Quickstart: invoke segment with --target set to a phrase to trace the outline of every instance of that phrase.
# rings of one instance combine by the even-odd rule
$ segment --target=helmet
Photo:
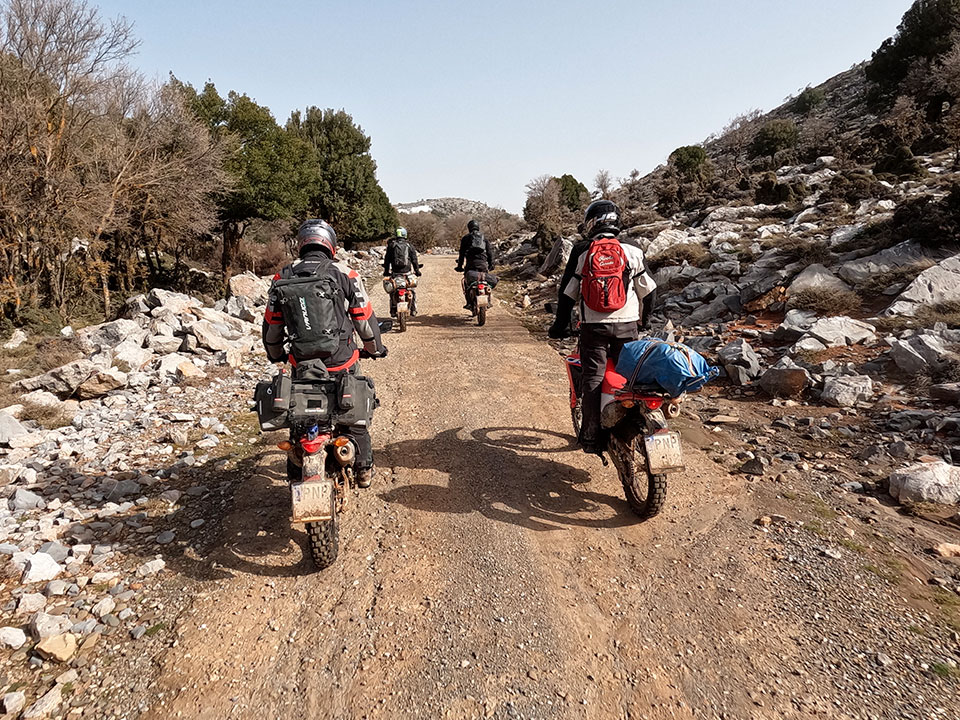
[[[398,227],[396,230],[396,237],[399,238],[403,238],[403,239],[407,238],[407,231],[406,229],[402,227]]]
[[[621,228],[621,217],[620,210],[616,204],[609,200],[601,199],[591,203],[585,211],[582,227],[582,234],[589,239],[601,233],[619,234]]]
[[[467,227],[469,232],[475,232],[479,231],[480,227],[479,222],[473,219],[468,222]]]
[[[332,258],[335,254],[338,246],[336,232],[328,223],[320,219],[309,219],[300,224],[297,235],[298,251],[302,256],[307,250],[320,249],[326,251]]]

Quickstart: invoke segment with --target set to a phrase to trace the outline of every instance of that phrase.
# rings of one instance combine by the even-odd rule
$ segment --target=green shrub
[[[774,172],[767,172],[762,177],[754,194],[754,198],[757,203],[768,204],[778,204],[791,202],[803,198],[807,193],[807,187],[801,183],[781,183]]]
[[[822,105],[826,100],[826,94],[823,89],[807,87],[794,100],[791,105],[791,108],[794,112],[805,115]]]
[[[916,0],[905,13],[894,37],[887,39],[873,55],[865,70],[866,78],[876,85],[880,96],[892,94],[899,86],[916,60],[929,60],[949,50],[953,42],[953,36],[960,28],[960,0]]]
[[[682,179],[686,182],[705,182],[712,174],[712,169],[706,151],[701,146],[681,146],[673,151],[669,157],[669,162],[676,170]]]
[[[954,245],[960,237],[960,184],[955,183],[947,196],[940,200],[925,196],[904,203],[896,211],[890,225],[891,238],[897,242],[914,240],[928,247],[937,248],[947,245]]]
[[[897,180],[903,180],[923,177],[926,173],[909,147],[902,145],[880,158],[874,166],[874,174],[880,176],[888,175]]]
[[[790,120],[772,120],[761,128],[748,147],[748,158],[772,157],[783,151],[795,148],[799,138],[799,131],[795,123]]]
[[[821,201],[840,200],[849,204],[854,205],[865,199],[882,199],[887,197],[889,192],[871,172],[864,170],[853,170],[842,172],[834,176],[826,190],[821,194]]]

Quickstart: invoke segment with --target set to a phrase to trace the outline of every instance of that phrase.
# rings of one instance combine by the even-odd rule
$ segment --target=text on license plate
[[[652,474],[658,474],[673,471],[682,470],[684,467],[680,435],[675,432],[664,432],[644,437],[644,440],[649,469]]]
[[[291,486],[292,496],[292,522],[308,522],[331,519],[333,515],[333,481],[329,480],[296,483]]]

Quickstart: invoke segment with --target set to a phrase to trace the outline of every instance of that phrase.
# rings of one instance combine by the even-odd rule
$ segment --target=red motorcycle
[[[666,417],[677,417],[682,398],[671,398],[663,394],[650,391],[635,391],[629,387],[629,380],[616,372],[612,361],[608,361],[602,388],[601,411],[601,426],[609,435],[608,449],[624,489],[629,506],[640,518],[650,518],[659,513],[665,503],[667,491],[667,474],[684,470],[680,433],[670,431]],[[575,352],[565,359],[569,383],[571,413],[575,434],[579,438],[582,422],[582,401],[579,393],[582,370],[579,353]],[[601,455],[602,463],[607,464],[606,459]]]
[[[468,281],[466,291],[467,303],[470,307],[471,312],[477,319],[478,326],[482,326],[485,324],[487,312],[491,305],[492,301],[492,288],[481,273],[477,279]]]
[[[416,297],[414,289],[417,285],[417,278],[415,274],[402,274],[384,278],[383,283],[384,289],[391,298],[391,307],[396,308],[396,315],[398,331],[405,332],[409,317],[416,316]]]

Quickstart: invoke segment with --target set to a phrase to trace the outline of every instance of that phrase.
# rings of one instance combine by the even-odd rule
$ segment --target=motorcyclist
[[[408,239],[407,229],[398,226],[394,236],[388,242],[383,265],[383,274],[384,278],[402,275],[407,276],[412,272],[418,277],[422,276],[421,266],[415,249]],[[396,317],[397,311],[395,294],[391,293],[390,298],[390,317]],[[410,312],[411,316],[416,316],[416,291],[412,289],[413,301]]]
[[[495,266],[495,256],[491,244],[480,231],[480,225],[476,219],[472,219],[467,224],[468,233],[461,239],[456,271],[465,273],[462,285],[466,301],[467,291],[471,283],[479,279],[482,274],[491,289],[495,288],[499,281],[498,277],[491,272]],[[463,309],[470,309],[470,304],[468,300]]]
[[[580,338],[582,418],[580,445],[585,452],[597,454],[606,447],[606,438],[601,435],[600,416],[601,390],[608,357],[615,362],[626,343],[639,338],[639,327],[647,327],[656,283],[647,271],[643,252],[635,245],[620,242],[621,221],[620,210],[612,201],[601,199],[590,204],[585,212],[581,230],[584,239],[573,247],[559,289],[556,320],[548,331],[551,338],[562,338],[568,336],[572,308],[579,300],[581,317]],[[619,308],[598,311],[588,305],[581,290],[581,281],[584,277],[584,265],[599,242],[622,248],[625,264],[623,275],[624,304]]]
[[[343,263],[336,262],[337,238],[334,229],[323,220],[314,219],[303,222],[297,233],[299,259],[276,274],[269,295],[263,323],[263,343],[269,360],[276,363],[291,362],[295,381],[320,364],[333,377],[346,373],[358,373],[360,357],[378,358],[385,357],[388,352],[381,339],[378,322],[361,278],[357,272]],[[289,340],[281,304],[274,290],[276,281],[293,277],[333,278],[342,292],[343,312],[339,328],[321,328],[317,331],[339,333],[339,346],[333,353],[323,357],[298,357],[286,351],[285,342]],[[357,446],[356,471],[358,486],[369,487],[373,474],[373,456],[371,439],[367,425],[337,427],[339,431],[351,437]],[[360,337],[362,349],[355,342],[354,333]]]

